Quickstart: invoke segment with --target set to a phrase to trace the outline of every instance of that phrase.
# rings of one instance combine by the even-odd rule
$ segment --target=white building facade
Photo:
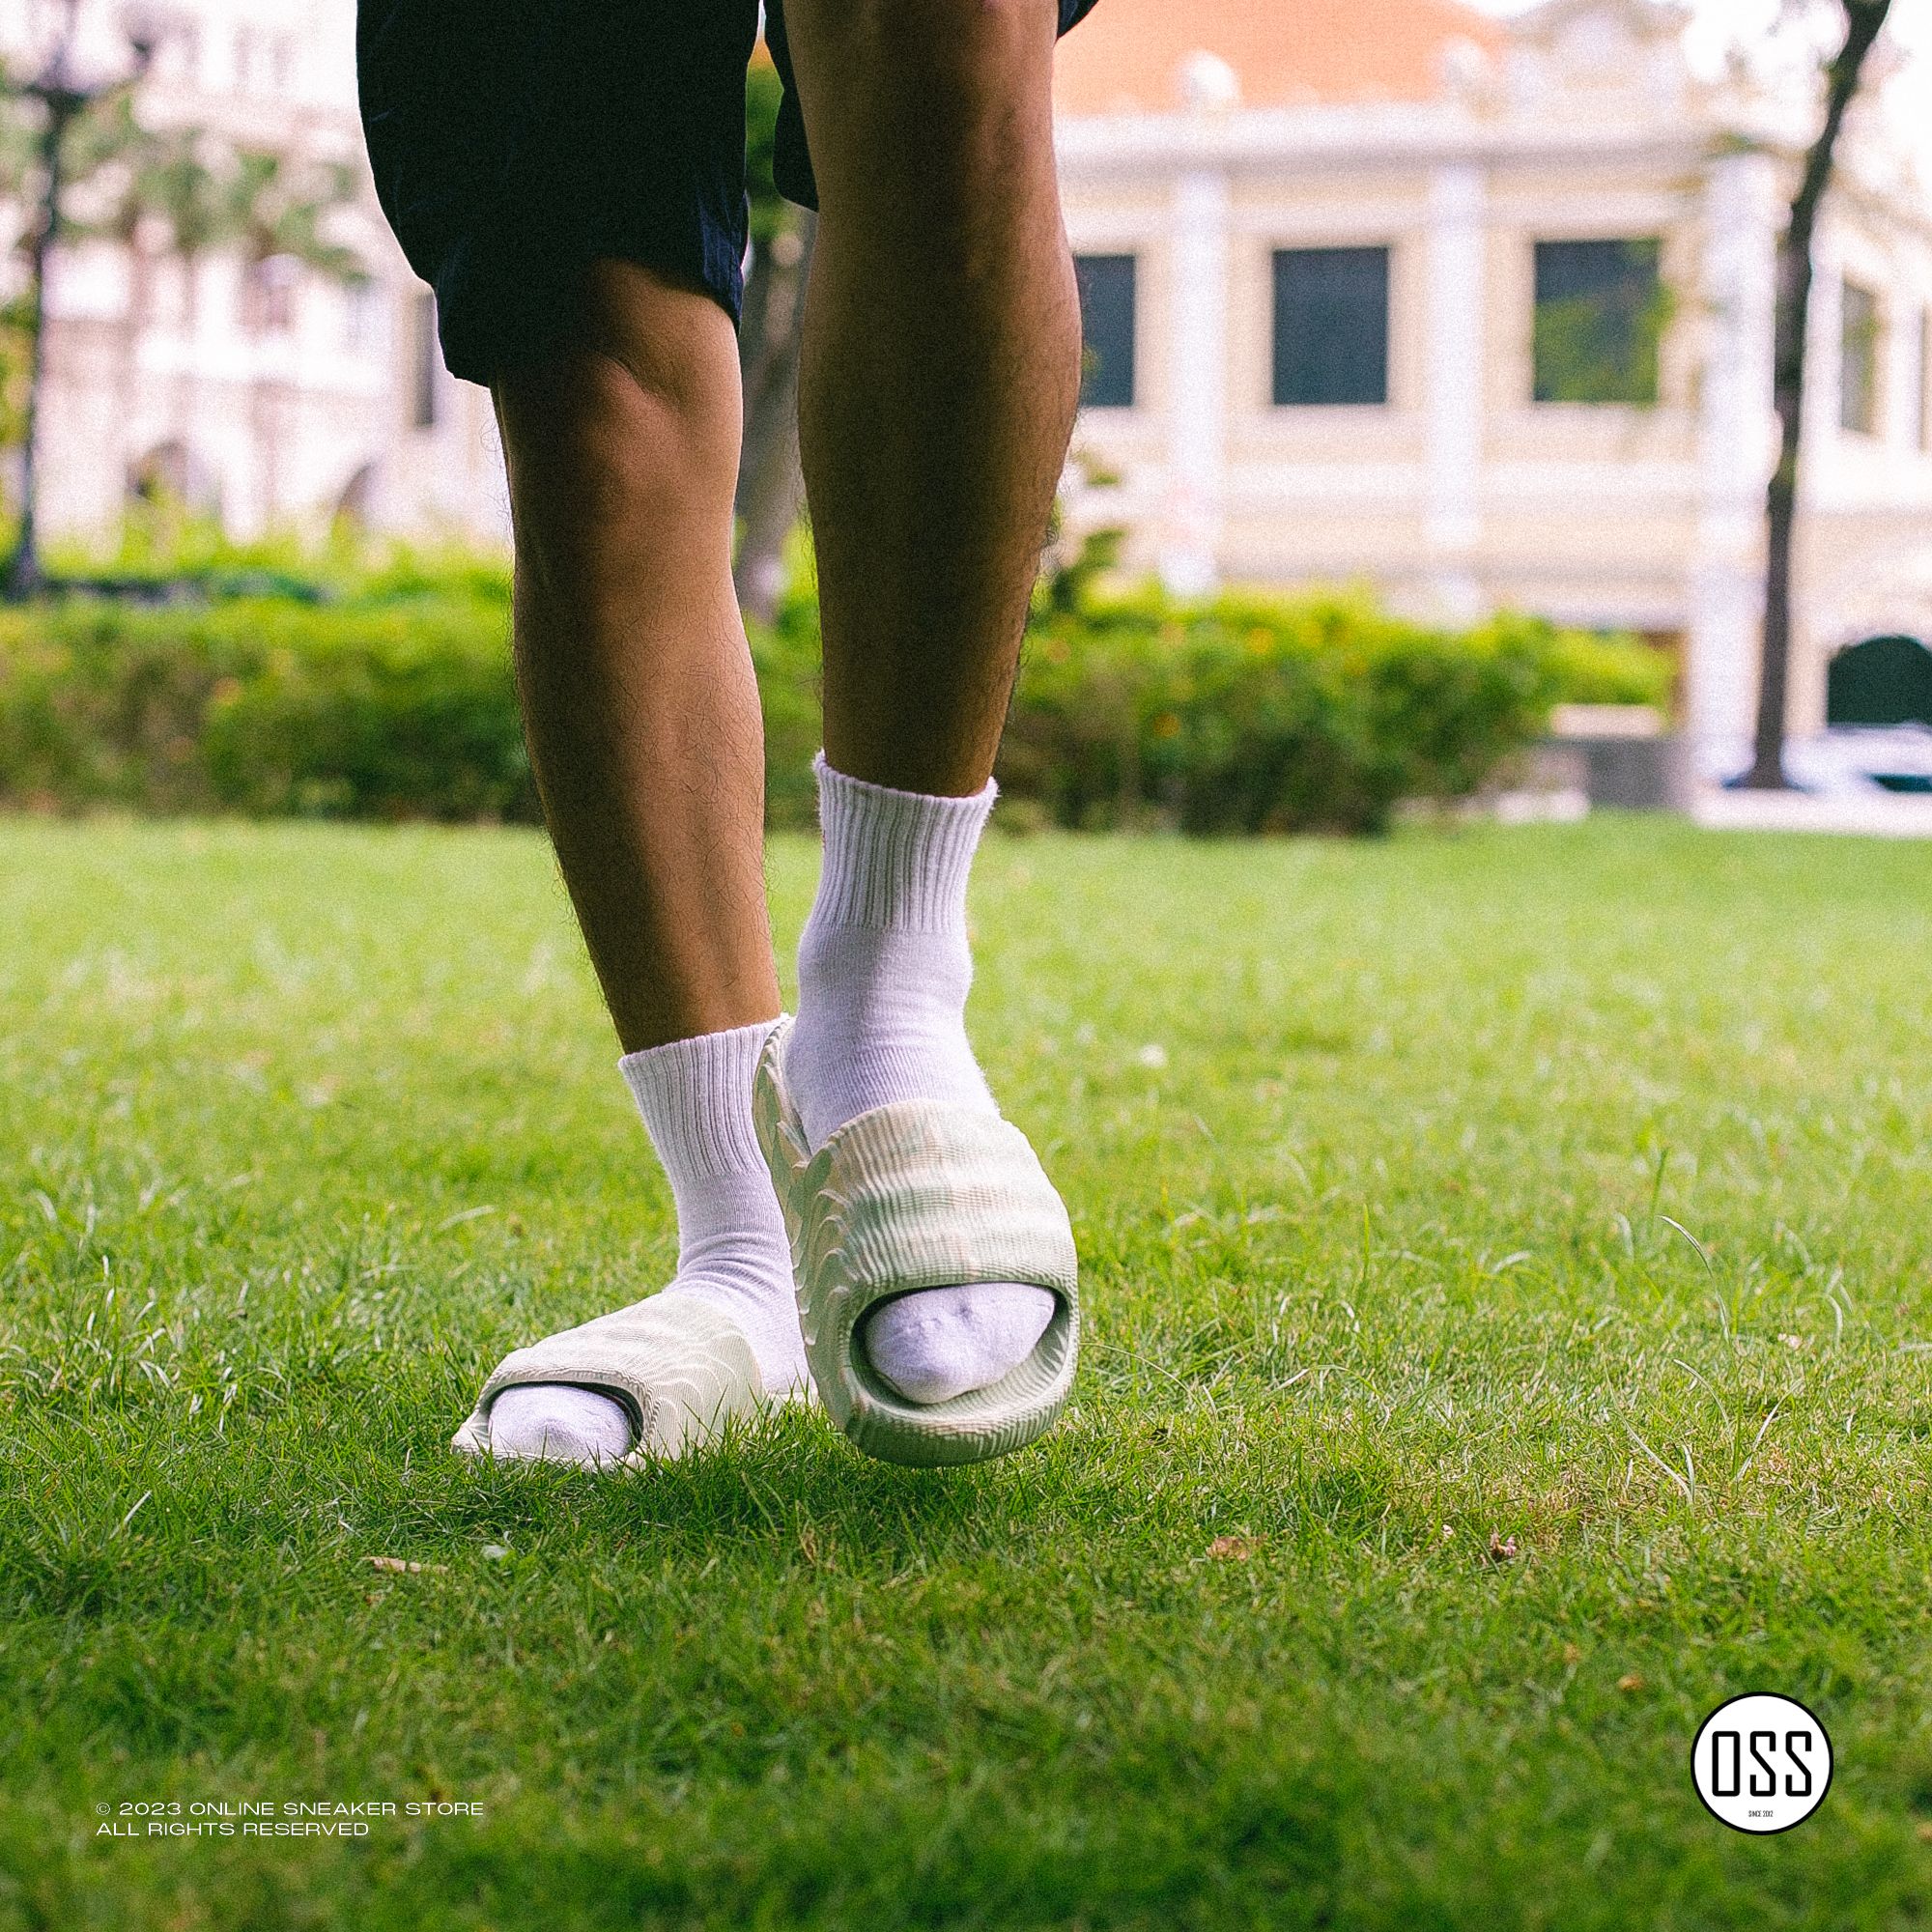
[[[242,536],[283,526],[312,530],[344,511],[376,527],[499,539],[508,530],[504,494],[487,393],[448,378],[435,353],[433,306],[395,247],[368,187],[355,103],[353,0],[181,0],[152,16],[156,52],[137,98],[142,125],[157,130],[199,128],[227,148],[277,155],[290,169],[343,163],[354,170],[358,192],[328,220],[327,235],[360,263],[365,278],[352,283],[278,258],[256,264],[233,242],[184,260],[158,219],[131,241],[70,239],[55,251],[48,279],[47,377],[42,444],[43,523],[51,532],[109,533],[130,491],[162,482]],[[55,0],[0,0],[0,55],[15,74],[32,74],[57,43],[67,11]],[[106,78],[129,68],[125,14],[99,0],[80,0],[75,60],[82,75]],[[87,219],[112,176],[70,196],[69,214]],[[31,211],[10,210],[15,235]]]
[[[1239,0],[1159,15],[1149,0],[1128,0],[1141,38],[1113,73],[1098,43],[1062,61],[1060,140],[1065,200],[1095,349],[1076,448],[1109,482],[1073,492],[1073,523],[1126,528],[1129,561],[1190,590],[1213,582],[1371,584],[1399,608],[1453,619],[1506,606],[1591,628],[1637,631],[1679,656],[1684,713],[1713,770],[1735,760],[1755,705],[1765,489],[1776,445],[1771,381],[1774,262],[1804,128],[1741,75],[1700,83],[1685,60],[1683,14],[1648,0],[1552,0],[1506,26],[1440,5],[1363,0],[1363,57],[1384,61],[1380,81],[1350,96],[1344,74],[1262,71],[1257,100],[1248,76],[1273,54]],[[1854,122],[1819,239],[1808,382],[1792,723],[1802,732],[1824,722],[1826,662],[1841,646],[1883,632],[1932,638],[1932,201],[1868,117]],[[1595,314],[1623,344],[1623,369],[1595,367],[1565,332]],[[1338,360],[1315,336],[1357,340],[1361,354]],[[1407,32],[1410,71],[1388,71],[1389,48]],[[1296,0],[1282,0],[1276,25],[1293,42]],[[1155,74],[1160,35],[1181,55]]]
[[[1743,74],[1700,81],[1684,56],[1684,15],[1657,0],[1550,0],[1506,25],[1449,1],[1105,0],[1062,46],[1057,83],[1062,184],[1094,355],[1066,494],[1071,526],[1122,525],[1128,562],[1194,591],[1218,582],[1368,583],[1399,608],[1459,620],[1500,607],[1649,636],[1680,660],[1684,712],[1715,766],[1733,756],[1755,703],[1764,486],[1774,446],[1770,367],[1774,254],[1804,126]],[[206,128],[228,145],[355,169],[359,189],[330,228],[367,270],[359,285],[218,245],[188,262],[167,244],[73,240],[57,251],[50,281],[43,516],[50,531],[110,531],[130,491],[162,480],[242,534],[353,513],[373,527],[502,540],[508,516],[488,396],[440,368],[429,295],[408,270],[368,190],[355,108],[353,0],[172,0],[139,106],[149,126]],[[1855,118],[1818,242],[1791,723],[1803,732],[1824,719],[1825,665],[1839,646],[1881,632],[1932,637],[1932,200],[1869,116]],[[16,73],[43,60],[65,17],[60,0],[0,0],[0,53]],[[82,59],[99,71],[127,63],[124,14],[107,0],[79,0]],[[1626,368],[1597,371],[1563,331],[1594,303],[1623,336]]]

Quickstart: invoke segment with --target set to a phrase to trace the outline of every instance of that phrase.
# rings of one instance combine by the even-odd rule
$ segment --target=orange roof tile
[[[1122,111],[1169,111],[1179,105],[1175,71],[1189,53],[1203,49],[1226,60],[1239,78],[1243,105],[1270,105],[1387,99],[1423,99],[1439,91],[1439,51],[1449,40],[1465,39],[1492,50],[1503,43],[1506,31],[1497,21],[1450,0],[1099,0],[1094,12],[1060,43],[1055,79],[1056,109],[1065,117]]]

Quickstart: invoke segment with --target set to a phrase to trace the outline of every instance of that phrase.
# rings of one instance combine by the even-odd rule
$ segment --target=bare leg
[[[1079,307],[1059,201],[1050,133],[1054,0],[791,0],[785,14],[821,207],[810,280],[801,374],[801,446],[817,551],[825,650],[825,746],[837,771],[903,790],[968,795],[989,777],[1012,682],[1024,618],[1078,399]]]
[[[750,1133],[750,1063],[780,1005],[765,912],[762,866],[763,750],[757,693],[729,576],[741,401],[733,328],[717,302],[626,264],[608,261],[590,271],[571,347],[499,378],[494,392],[508,463],[516,540],[515,633],[518,677],[536,778],[561,868],[628,1060],[624,1067],[677,1199],[681,1257],[673,1287],[726,1313],[753,1345],[768,1395],[781,1394],[804,1370],[779,1204]],[[595,1463],[622,1455],[635,1438],[625,1408],[599,1388],[535,1384],[504,1390],[489,1413],[491,1454]],[[738,1116],[736,1136],[717,1128]]]
[[[991,1109],[963,1028],[970,967],[964,884],[1013,678],[1026,611],[1077,401],[1080,335],[1077,295],[1061,215],[1050,130],[1054,0],[788,0],[787,29],[821,205],[807,300],[801,374],[801,449],[817,552],[824,643],[826,873],[800,952],[800,1017],[786,1057],[809,1133],[815,1142],[868,1108],[903,1099]],[[1032,1351],[1054,1310],[1050,1292],[1022,1283],[983,1283],[920,1290],[880,1305],[860,1335],[874,1369],[912,1402],[934,1403],[997,1380]],[[901,858],[907,837],[927,856],[909,869]]]
[[[742,405],[731,321],[712,298],[611,261],[591,270],[578,343],[541,365],[505,373],[493,388],[508,463],[516,544],[515,631],[518,676],[537,782],[564,877],[623,1047],[632,1052],[776,1016],[780,1005],[766,917],[762,865],[763,749],[756,687],[730,580],[732,507]]]

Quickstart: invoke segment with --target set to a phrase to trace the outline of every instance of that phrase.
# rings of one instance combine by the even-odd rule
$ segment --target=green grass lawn
[[[9,1928],[817,1926],[1842,1927],[1932,1919],[1932,854],[1851,840],[1715,838],[1670,824],[1605,822],[1350,844],[995,839],[980,867],[975,1032],[998,1090],[1066,1192],[1082,1251],[1088,1327],[1075,1408],[1047,1444],[983,1468],[922,1473],[865,1462],[815,1416],[793,1416],[682,1465],[620,1479],[461,1464],[444,1445],[500,1352],[660,1285],[673,1228],[544,845],[520,833],[0,824],[0,1925]],[[1831,1726],[1838,1776],[1821,1812],[1789,1835],[1751,1840],[1713,1822],[1688,1781],[1690,1738],[1714,1704],[1747,1687],[1800,1696]],[[390,1802],[361,1838],[156,1837],[124,1804]],[[790,840],[771,867],[782,946],[796,936],[815,860]],[[409,1818],[411,1801],[480,1805],[480,1816]]]

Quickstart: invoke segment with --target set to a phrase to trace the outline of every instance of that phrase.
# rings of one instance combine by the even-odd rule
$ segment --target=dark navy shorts
[[[567,310],[569,291],[592,259],[621,257],[707,291],[738,320],[747,237],[745,76],[757,33],[757,0],[357,0],[357,64],[363,124],[379,199],[413,270],[436,290],[443,356],[454,375],[484,383],[500,367],[542,353]],[[817,205],[779,0],[766,0],[766,38],[783,86],[773,172],[781,193],[806,206]],[[1062,33],[1090,11],[1095,0],[1058,0]]]

